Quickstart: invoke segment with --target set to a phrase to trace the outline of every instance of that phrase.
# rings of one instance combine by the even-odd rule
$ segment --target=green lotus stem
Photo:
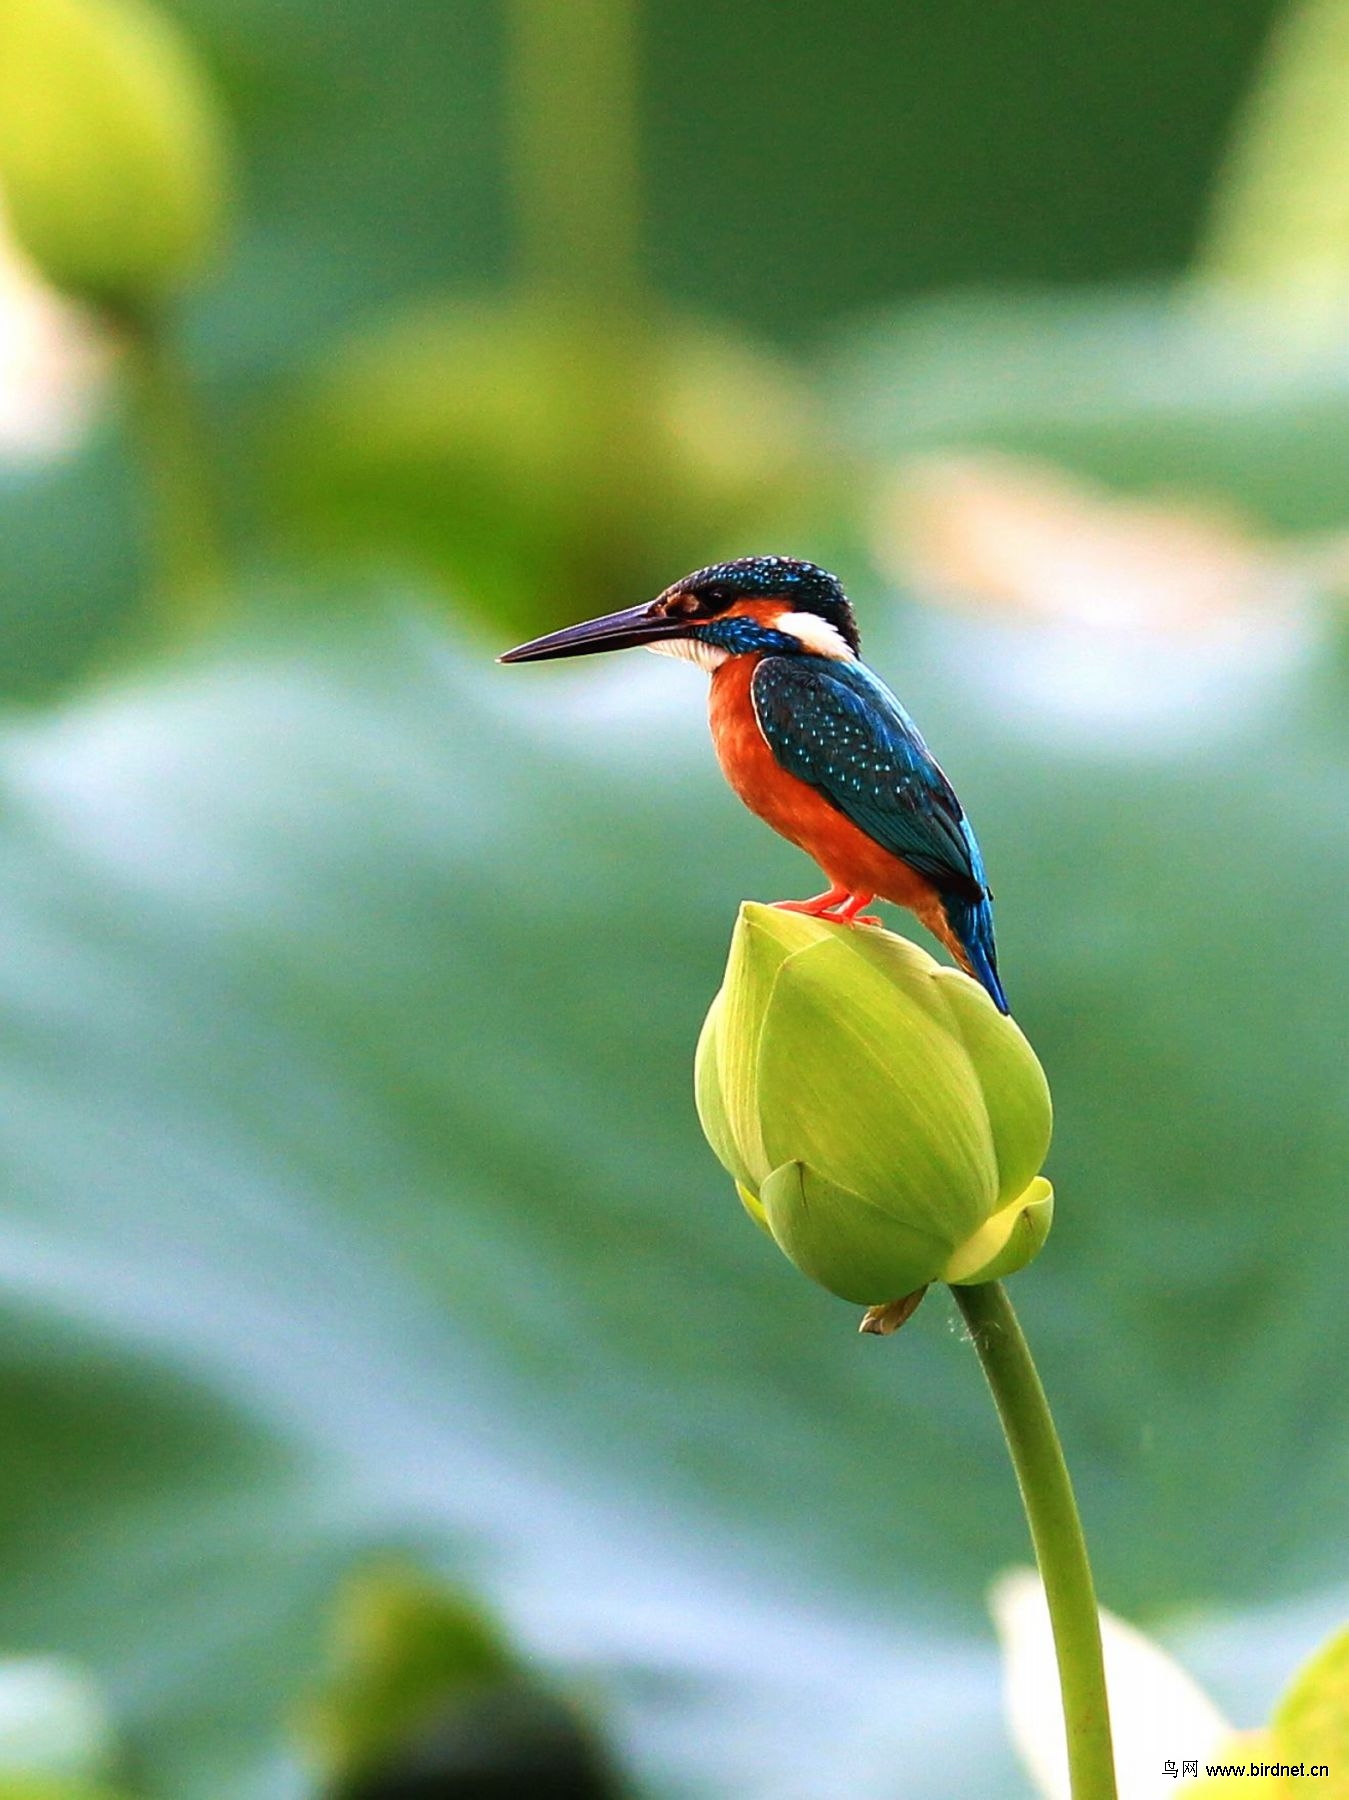
[[[617,311],[635,301],[640,285],[640,204],[635,0],[512,0],[509,54],[511,154],[525,280],[532,293],[553,300]]]
[[[123,332],[132,430],[140,453],[148,499],[151,588],[162,618],[176,628],[204,625],[217,615],[225,586],[225,570],[204,432],[190,383],[161,315],[147,313],[118,319]]]
[[[1085,1540],[1066,1463],[1041,1381],[1005,1287],[997,1281],[951,1289],[965,1319],[1000,1416],[1020,1490],[1047,1599],[1060,1675],[1072,1800],[1116,1800],[1116,1783],[1098,1610]]]

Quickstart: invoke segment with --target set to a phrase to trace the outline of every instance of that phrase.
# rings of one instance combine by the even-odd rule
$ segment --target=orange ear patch
[[[763,626],[770,627],[792,608],[784,597],[773,597],[768,599],[758,598],[739,599],[721,613],[719,617],[750,617]]]

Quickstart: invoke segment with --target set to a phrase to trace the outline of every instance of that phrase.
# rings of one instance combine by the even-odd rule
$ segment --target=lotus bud
[[[141,0],[0,0],[0,187],[14,234],[48,280],[77,297],[116,308],[138,307],[157,298],[194,270],[219,236],[226,182],[222,132],[212,97],[176,25]]]
[[[1018,1026],[997,1011],[978,984],[895,935],[747,903],[736,924],[724,983],[709,1012],[698,1046],[695,1091],[702,1128],[750,1213],[801,1271],[846,1300],[881,1309],[934,1283],[973,1284],[1000,1278],[1027,1264],[1044,1242],[1052,1217],[1052,1189],[1040,1172],[1051,1138],[1051,1101],[1043,1070]]]

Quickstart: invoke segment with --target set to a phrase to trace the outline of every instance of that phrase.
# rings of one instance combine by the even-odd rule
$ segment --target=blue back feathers
[[[958,896],[943,896],[943,908],[952,931],[965,950],[973,970],[1001,1013],[1010,1013],[1010,1008],[998,972],[991,899],[986,891],[982,899],[975,903]]]
[[[991,903],[980,850],[956,794],[895,695],[861,662],[797,654],[766,656],[755,669],[750,691],[758,723],[777,761],[794,776],[810,784],[865,834],[933,883],[949,923],[975,971],[1001,1011],[1009,1010],[997,972]]]

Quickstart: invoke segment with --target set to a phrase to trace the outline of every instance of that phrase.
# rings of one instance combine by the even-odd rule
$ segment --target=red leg
[[[869,905],[875,896],[871,894],[851,894],[836,915],[841,921],[853,924],[872,926],[882,926],[882,920],[877,916],[864,913],[862,909]]]
[[[790,911],[817,917],[831,913],[833,909],[849,898],[848,888],[836,884],[825,893],[803,901],[785,901],[773,903],[777,909]]]

